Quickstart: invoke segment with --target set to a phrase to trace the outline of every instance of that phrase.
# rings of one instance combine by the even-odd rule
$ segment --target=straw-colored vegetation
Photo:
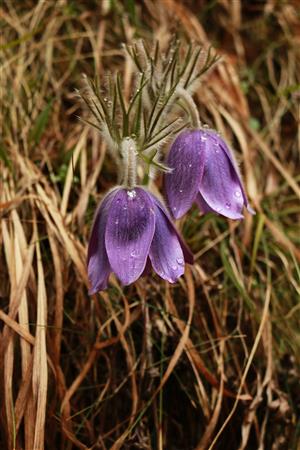
[[[1,6],[1,45],[0,240],[0,373],[1,425],[0,448],[4,450],[149,449],[296,450],[300,437],[300,401],[299,378],[300,347],[299,152],[300,135],[299,128],[299,9],[296,1],[252,1],[108,0],[21,0],[4,0]],[[129,95],[134,67],[120,45],[140,36],[149,42],[158,39],[162,49],[176,31],[183,40],[196,40],[205,47],[213,45],[222,59],[203,81],[195,96],[202,121],[219,130],[232,144],[236,150],[251,203],[257,213],[238,223],[213,215],[201,215],[196,208],[177,224],[195,255],[195,264],[175,286],[165,283],[154,274],[122,289],[113,276],[108,290],[90,298],[87,293],[86,248],[93,214],[104,193],[116,182],[115,167],[98,132],[79,121],[76,116],[89,117],[74,92],[81,84],[81,75],[105,77],[107,70],[122,72],[124,92]]]

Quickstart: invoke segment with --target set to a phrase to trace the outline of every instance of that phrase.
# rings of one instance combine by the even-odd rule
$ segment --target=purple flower
[[[245,205],[250,213],[254,213],[249,205],[236,162],[232,153],[225,142],[216,132],[206,129],[183,131],[176,139],[172,145],[167,160],[167,165],[174,170],[165,176],[165,187],[168,204],[174,217],[179,218],[185,214],[195,201],[203,212],[214,212],[232,219],[243,219],[242,210]]]
[[[140,186],[130,190],[120,186],[107,194],[100,205],[95,215],[88,247],[88,274],[91,285],[90,295],[106,288],[110,273],[114,272],[124,286],[136,281],[144,273],[149,273],[151,265],[160,277],[173,283],[184,273],[184,262],[193,263],[193,256],[183,242],[162,204],[149,192]]]

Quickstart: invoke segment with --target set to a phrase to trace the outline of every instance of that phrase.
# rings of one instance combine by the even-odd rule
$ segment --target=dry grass
[[[1,8],[1,112],[2,134],[0,144],[0,313],[1,335],[0,349],[1,449],[31,450],[112,449],[154,449],[297,450],[300,438],[300,405],[299,382],[300,345],[299,156],[300,132],[299,81],[299,14],[296,1],[243,2],[239,0],[205,1],[148,0],[142,1],[12,1],[6,0]],[[84,126],[75,117],[83,113],[73,90],[80,85],[81,73],[104,75],[107,70],[124,72],[124,89],[129,92],[132,76],[132,64],[123,55],[119,45],[139,36],[149,40],[156,38],[163,45],[176,30],[183,38],[196,39],[204,45],[214,44],[223,59],[199,88],[196,98],[203,121],[215,127],[232,142],[240,156],[247,190],[257,215],[237,224],[212,215],[200,216],[196,209],[178,224],[196,256],[196,263],[175,286],[170,286],[154,275],[122,290],[113,278],[109,290],[88,298],[85,261],[87,241],[94,209],[105,191],[115,183],[115,168],[97,131]]]

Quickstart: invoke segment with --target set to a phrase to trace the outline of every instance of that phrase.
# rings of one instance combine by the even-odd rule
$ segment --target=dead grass
[[[298,448],[300,432],[299,364],[300,360],[299,252],[299,118],[299,31],[300,23],[297,2],[183,1],[82,1],[6,1],[1,8],[1,112],[2,134],[0,144],[0,313],[1,335],[0,348],[1,448],[21,450],[86,449],[188,449],[273,450]],[[175,286],[171,286],[152,275],[123,290],[113,277],[109,290],[91,298],[87,295],[86,246],[94,210],[105,191],[115,183],[115,168],[97,131],[86,127],[75,118],[83,113],[75,95],[82,73],[104,75],[107,70],[123,72],[125,89],[129,96],[133,66],[122,54],[120,42],[129,42],[136,36],[160,40],[162,46],[176,30],[182,38],[196,39],[205,46],[213,44],[223,59],[204,81],[196,96],[202,120],[216,128],[233,143],[242,164],[246,187],[257,214],[237,224],[215,216],[200,216],[196,209],[178,224],[196,256],[196,263]]]

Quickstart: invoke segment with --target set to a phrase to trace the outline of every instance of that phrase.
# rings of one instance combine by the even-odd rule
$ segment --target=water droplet
[[[131,255],[130,253],[131,257],[133,257],[134,258],[138,256],[138,251],[136,250],[132,250]]]
[[[200,137],[201,141],[206,141],[207,139],[206,135],[205,134],[201,135],[201,139]]]
[[[188,167],[191,168],[192,166],[191,162],[189,165],[188,163]]]
[[[125,204],[123,207],[123,210],[127,210],[127,206]]]
[[[172,270],[176,271],[175,270],[177,269],[177,265],[173,265],[171,266]]]
[[[121,199],[117,199],[117,201],[115,202],[120,203],[121,201]]]
[[[225,206],[226,206],[227,209],[230,209],[231,205],[231,203],[230,202],[226,202]]]
[[[127,190],[127,195],[129,198],[130,199],[134,199],[136,196],[136,191],[134,190],[129,190],[128,192]]]
[[[182,193],[183,191],[183,189],[180,189],[179,192]]]
[[[237,190],[235,193],[235,196],[239,198],[241,195],[240,191]]]
[[[103,102],[105,102],[109,101],[108,100],[107,96],[106,98],[105,96],[103,100],[105,101]]]
[[[221,212],[222,208],[221,207],[217,207],[216,210],[218,213]]]
[[[179,265],[183,265],[184,263],[184,262],[183,258],[177,258],[176,260]]]
[[[204,124],[203,127],[204,128],[208,129],[209,127],[209,125],[208,124]]]
[[[172,208],[174,212],[175,211],[177,210],[177,207],[174,207]]]
[[[115,221],[116,226],[117,225],[119,224],[119,220],[117,218]]]
[[[109,100],[107,104],[108,107],[111,107],[112,105],[112,101]]]

